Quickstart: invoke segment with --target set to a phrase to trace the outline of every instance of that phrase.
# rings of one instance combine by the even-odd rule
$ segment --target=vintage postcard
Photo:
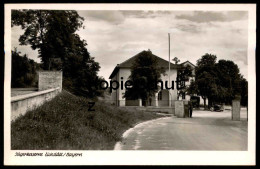
[[[4,165],[11,165],[210,165],[255,165],[256,132],[256,83],[255,60],[256,36],[256,4],[86,4],[64,4],[5,4],[5,36],[4,127]]]

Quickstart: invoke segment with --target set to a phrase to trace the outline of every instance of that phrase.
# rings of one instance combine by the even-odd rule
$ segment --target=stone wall
[[[16,119],[18,117],[25,114],[28,111],[33,110],[33,109],[54,98],[58,93],[62,91],[62,71],[39,71],[38,74],[38,91],[32,92],[34,93],[29,93],[21,95],[11,97],[11,119],[12,121]]]
[[[23,95],[22,95],[11,97],[11,119],[12,121],[16,119],[18,117],[25,114],[27,111],[32,110],[37,107],[41,105],[45,102],[50,100],[56,96],[60,91],[60,90],[59,86],[58,88],[50,89],[42,91],[40,91]]]
[[[40,71],[38,72],[39,76],[38,85],[38,90],[40,91],[48,89],[51,89],[59,87],[60,91],[62,90],[62,71]]]

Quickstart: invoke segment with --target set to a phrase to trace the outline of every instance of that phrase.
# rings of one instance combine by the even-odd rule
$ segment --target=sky
[[[90,54],[96,61],[100,63],[101,68],[98,74],[108,80],[109,76],[112,72],[115,66],[144,50],[150,49],[152,53],[164,59],[168,60],[168,33],[170,33],[171,43],[170,47],[171,55],[171,59],[178,57],[181,62],[189,61],[194,64],[203,55],[207,53],[216,55],[218,60],[220,59],[231,60],[238,65],[241,74],[248,80],[248,65],[247,60],[248,38],[248,13],[245,11],[158,11],[136,11],[132,10],[126,11],[113,10],[105,11],[78,11],[80,16],[84,17],[84,29],[77,30],[77,34],[88,43],[87,48]],[[40,62],[37,51],[33,51],[29,46],[20,46],[18,41],[19,37],[23,32],[20,27],[16,26],[12,28],[12,50],[15,46],[23,54],[27,54],[29,58],[33,59],[38,62]]]

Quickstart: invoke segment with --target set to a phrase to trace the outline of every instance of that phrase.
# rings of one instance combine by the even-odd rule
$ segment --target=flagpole
[[[168,33],[169,47],[169,83],[170,81],[170,33]]]
[[[169,78],[169,87],[171,83],[170,82],[170,33],[168,33],[169,47],[169,70],[168,74]],[[171,107],[171,99],[170,90],[169,93],[169,107]]]

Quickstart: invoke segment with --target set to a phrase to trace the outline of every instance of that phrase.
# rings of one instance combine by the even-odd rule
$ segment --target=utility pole
[[[168,74],[169,78],[169,84],[171,84],[170,79],[170,33],[168,33],[169,47],[169,70]],[[169,93],[169,107],[171,107],[171,99],[170,90]]]

